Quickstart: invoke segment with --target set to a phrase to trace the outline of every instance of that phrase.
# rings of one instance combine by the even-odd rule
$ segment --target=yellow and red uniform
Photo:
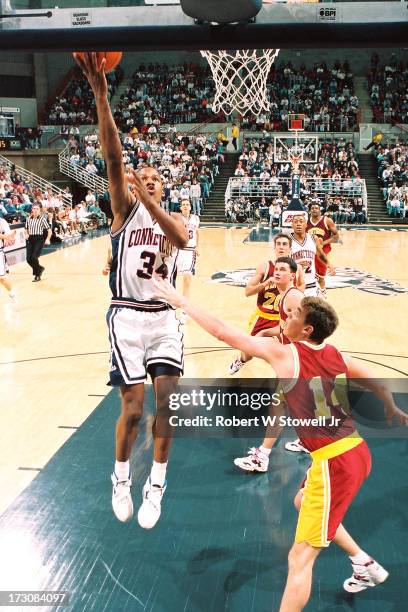
[[[311,235],[315,235],[323,241],[327,240],[332,236],[332,232],[330,230],[327,225],[327,217],[322,215],[316,223],[313,223],[310,216],[307,223],[306,231]],[[316,275],[323,277],[327,274],[327,265],[320,261],[316,255],[315,261]],[[323,246],[323,251],[327,256],[331,251],[331,244],[329,243]]]
[[[348,369],[341,353],[333,346],[325,343],[317,345],[302,341],[290,344],[295,364],[295,375],[291,381],[282,381],[289,414],[293,418],[301,420],[299,426],[294,426],[301,442],[311,453],[312,463],[302,484],[303,494],[299,515],[295,541],[299,543],[304,541],[315,547],[325,547],[330,544],[352,501],[371,469],[371,456],[367,445],[357,432],[349,409],[347,395],[347,383]]]
[[[254,336],[264,329],[269,329],[279,325],[279,310],[280,294],[275,284],[271,280],[271,284],[266,288],[261,290],[257,296],[257,307],[250,319],[248,325],[250,335]],[[274,269],[274,262],[268,261],[265,267],[265,272],[262,281],[263,282],[267,279],[273,277]]]

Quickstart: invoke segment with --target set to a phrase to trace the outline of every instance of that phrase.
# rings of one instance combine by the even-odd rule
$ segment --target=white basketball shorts
[[[196,254],[195,250],[180,250],[179,252],[177,264],[178,272],[180,274],[193,274],[195,266],[196,260]]]
[[[318,293],[318,288],[316,283],[315,285],[311,286],[306,286],[304,293],[305,297],[317,297]]]
[[[171,309],[155,312],[138,311],[132,308],[119,308],[115,307],[109,309],[107,315],[107,321],[111,346],[110,363],[110,385],[115,386],[141,383],[146,380],[148,367],[154,364],[170,365],[179,369],[182,374],[184,366],[183,349],[183,335],[180,331],[180,324],[176,318],[175,311]]]

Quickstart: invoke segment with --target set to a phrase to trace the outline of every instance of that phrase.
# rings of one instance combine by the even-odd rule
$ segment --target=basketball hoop
[[[272,65],[279,52],[279,49],[255,49],[253,50],[238,50],[234,51],[220,50],[214,51],[202,50],[201,55],[206,58],[210,66],[216,87],[216,92],[213,104],[214,114],[223,111],[227,116],[235,111],[244,116],[248,112],[258,115],[263,111],[269,111],[270,105],[267,95],[267,79]]]

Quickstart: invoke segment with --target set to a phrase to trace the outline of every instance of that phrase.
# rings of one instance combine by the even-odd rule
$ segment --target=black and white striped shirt
[[[42,236],[44,231],[45,230],[49,230],[50,226],[47,219],[43,214],[35,218],[31,217],[26,220],[26,224],[25,226],[29,236]]]

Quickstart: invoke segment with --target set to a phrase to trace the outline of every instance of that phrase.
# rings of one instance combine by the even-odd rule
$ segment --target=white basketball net
[[[267,79],[272,65],[279,52],[279,49],[256,49],[254,50],[239,50],[233,51],[221,50],[213,51],[205,50],[201,51],[202,56],[206,58],[210,66],[216,86],[216,92],[213,104],[213,111],[218,114],[221,110],[228,116],[235,111],[243,115],[250,112],[257,116],[263,111],[269,111],[270,105],[267,93]]]

